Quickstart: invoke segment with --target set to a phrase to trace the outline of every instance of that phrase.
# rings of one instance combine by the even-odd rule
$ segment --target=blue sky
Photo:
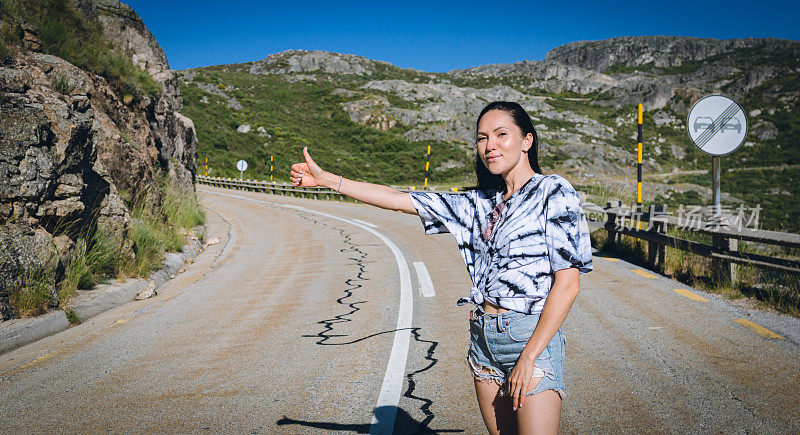
[[[236,1],[128,0],[160,43],[173,69],[262,60],[270,54],[289,49],[322,50],[359,55],[429,72],[440,72],[492,63],[541,60],[550,49],[572,41],[605,39],[618,36],[667,35],[719,38],[771,37],[800,40],[800,2],[763,0],[759,2],[700,0],[673,0],[664,2],[530,1],[393,2],[285,1],[280,3]]]

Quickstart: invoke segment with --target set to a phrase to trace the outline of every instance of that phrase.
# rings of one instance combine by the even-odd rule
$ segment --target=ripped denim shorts
[[[507,380],[521,353],[531,336],[539,320],[539,314],[530,315],[512,311],[499,314],[487,314],[479,307],[470,312],[470,330],[471,342],[467,357],[467,361],[473,372],[475,379],[488,382],[493,381],[501,386],[500,395],[505,394]],[[535,361],[533,378],[541,377],[542,379],[535,388],[526,394],[530,396],[552,388],[564,399],[565,385],[563,379],[563,368],[565,352],[565,334],[561,327],[546,347]]]

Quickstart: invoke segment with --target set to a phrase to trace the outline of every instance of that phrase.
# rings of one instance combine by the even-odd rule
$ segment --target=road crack
[[[367,265],[366,259],[368,254],[362,250],[360,245],[353,242],[351,234],[341,228],[316,219],[304,213],[300,213],[299,216],[316,224],[322,225],[338,233],[346,246],[338,251],[353,261],[357,271],[354,276],[345,279],[341,297],[336,299],[336,303],[347,308],[347,312],[335,315],[331,318],[318,321],[317,324],[321,324],[324,330],[312,335],[302,335],[302,337],[318,338],[317,345],[340,345],[351,344],[359,340],[343,343],[333,343],[328,341],[335,338],[349,336],[345,334],[334,333],[337,325],[354,321],[351,316],[356,314],[361,309],[357,306],[368,301],[352,301],[356,291],[363,287],[361,283],[370,279],[365,277]]]
[[[350,345],[376,336],[394,333],[402,329],[395,329],[379,332],[344,342],[331,342],[335,338],[348,337],[348,335],[334,332],[339,324],[353,322],[353,316],[361,309],[357,306],[368,301],[351,301],[355,294],[362,286],[361,282],[370,280],[364,276],[367,271],[367,253],[360,248],[373,245],[356,244],[352,239],[351,234],[341,228],[319,220],[304,213],[299,213],[300,217],[313,223],[322,225],[338,233],[346,246],[338,251],[353,261],[357,271],[354,276],[347,278],[344,282],[345,286],[342,290],[342,295],[336,299],[337,304],[347,307],[348,311],[317,322],[324,329],[316,334],[301,336],[309,338],[317,338],[316,344],[328,346]],[[415,377],[430,369],[438,363],[438,359],[434,357],[438,342],[431,340],[425,340],[421,336],[419,327],[408,328],[412,334],[416,342],[427,346],[426,354],[424,359],[427,363],[424,367],[406,374],[407,387],[402,396],[421,403],[419,409],[425,416],[422,421],[417,421],[412,418],[402,419],[394,423],[402,425],[409,424],[414,425],[414,433],[434,433],[441,432],[428,427],[436,415],[430,409],[434,402],[428,398],[415,395],[417,383]],[[444,432],[461,432],[459,431],[445,430]]]

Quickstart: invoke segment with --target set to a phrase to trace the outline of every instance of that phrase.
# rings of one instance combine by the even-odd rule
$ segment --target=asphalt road
[[[467,307],[456,307],[455,300],[469,291],[469,279],[451,235],[424,236],[418,217],[353,204],[307,200],[198,186],[202,203],[208,208],[209,237],[220,236],[221,243],[209,247],[187,270],[161,288],[157,297],[120,306],[64,332],[0,356],[0,428],[4,431],[128,431],[297,433],[322,432],[361,433],[392,429],[399,434],[430,431],[484,433],[469,372],[464,360],[468,340]],[[581,292],[566,322],[567,342],[566,383],[562,430],[569,432],[707,432],[800,431],[800,324],[797,320],[737,307],[720,298],[691,290],[708,300],[693,300],[673,290],[689,288],[661,276],[641,276],[634,265],[595,255],[595,271],[581,277]],[[435,296],[422,296],[418,261],[429,271]],[[785,338],[763,337],[737,319],[749,319]]]

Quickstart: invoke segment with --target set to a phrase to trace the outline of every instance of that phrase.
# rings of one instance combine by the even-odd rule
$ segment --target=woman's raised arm
[[[297,163],[292,165],[290,175],[293,186],[313,187],[322,186],[338,191],[343,194],[365,203],[385,209],[400,211],[411,214],[418,214],[413,204],[409,193],[399,191],[388,186],[350,180],[322,170],[313,160],[309,154],[305,146],[303,152],[306,163]]]

